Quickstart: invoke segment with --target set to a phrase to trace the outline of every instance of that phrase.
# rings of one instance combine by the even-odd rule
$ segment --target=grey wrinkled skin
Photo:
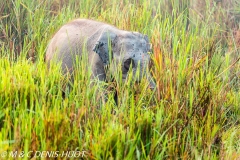
[[[103,66],[114,64],[118,64],[121,63],[122,69],[122,76],[124,82],[128,75],[128,71],[131,65],[132,67],[133,75],[136,76],[136,72],[138,65],[140,68],[140,72],[139,77],[135,78],[139,81],[141,80],[143,75],[146,74],[146,76],[149,81],[149,88],[155,88],[155,84],[150,75],[147,71],[147,67],[150,60],[150,56],[148,52],[150,51],[150,46],[149,41],[147,36],[137,32],[132,32],[118,29],[108,24],[91,20],[83,19],[76,19],[62,26],[59,30],[53,37],[50,42],[47,49],[46,56],[46,60],[48,64],[53,60],[60,61],[62,64],[62,69],[64,73],[69,72],[73,72],[74,68],[75,56],[81,56],[85,45],[88,55],[89,63],[92,69],[92,78],[97,78],[103,81],[106,79],[106,71]],[[114,72],[114,69],[111,69],[111,72]]]

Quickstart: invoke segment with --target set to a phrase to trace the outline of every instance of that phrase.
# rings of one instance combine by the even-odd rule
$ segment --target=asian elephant
[[[74,66],[75,58],[82,55],[84,53],[88,53],[88,64],[91,65],[92,78],[97,78],[102,81],[106,81],[106,66],[109,66],[113,64],[117,64],[121,66],[122,78],[123,81],[127,80],[129,68],[132,67],[133,76],[137,76],[136,72],[138,65],[140,72],[137,81],[140,81],[144,74],[147,78],[151,89],[155,88],[155,84],[148,70],[148,64],[150,60],[150,44],[147,36],[137,32],[134,32],[117,29],[117,28],[111,25],[104,23],[96,21],[85,19],[76,19],[62,26],[56,33],[50,41],[46,53],[45,59],[48,64],[52,61],[55,60],[62,63],[62,70],[64,73],[68,72],[72,73],[74,70]],[[84,47],[86,52],[83,53]],[[114,68],[112,71],[108,70],[111,72],[114,72]]]

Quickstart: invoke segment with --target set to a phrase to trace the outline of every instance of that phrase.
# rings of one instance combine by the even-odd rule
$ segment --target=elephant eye
[[[154,63],[152,57],[149,61],[148,66],[150,70],[154,68],[153,67]]]
[[[128,58],[130,59],[125,60],[124,64],[124,68],[128,71],[130,68],[130,67],[132,63],[132,68],[136,67],[135,66],[134,60],[132,58]]]

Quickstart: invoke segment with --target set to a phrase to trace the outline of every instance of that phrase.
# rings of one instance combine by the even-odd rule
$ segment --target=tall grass
[[[226,29],[224,20],[215,22],[208,19],[194,21],[194,17],[189,16],[189,6],[188,1],[150,1],[146,0],[134,1],[119,1],[115,0],[95,1],[84,0],[79,2],[72,0],[36,1],[24,0],[0,1],[0,119],[0,154],[5,151],[63,151],[78,150],[87,152],[85,159],[240,159],[240,143],[239,139],[240,131],[240,111],[239,72],[240,68],[239,57],[239,43],[230,28]],[[81,60],[77,63],[75,79],[73,83],[69,77],[62,76],[59,65],[53,65],[48,70],[44,60],[45,50],[50,39],[60,26],[75,18],[89,18],[106,22],[114,25],[121,29],[137,31],[148,35],[153,45],[153,65],[151,71],[157,85],[156,92],[148,90],[144,79],[139,85],[124,84],[119,81],[111,82],[96,82],[96,86],[91,86],[90,73],[88,66]],[[107,94],[109,100],[105,103],[101,100],[99,90]],[[206,9],[206,14],[210,17],[216,12],[212,12],[217,5]],[[238,16],[240,8],[239,3],[234,8],[233,12]],[[118,95],[118,106],[114,101],[115,91]],[[235,26],[239,25],[239,21],[234,21]],[[67,87],[70,82],[72,88]],[[225,12],[224,8],[220,11]]]

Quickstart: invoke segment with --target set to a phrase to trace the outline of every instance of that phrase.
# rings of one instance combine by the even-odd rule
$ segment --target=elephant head
[[[148,37],[137,32],[132,32],[120,30],[116,31],[107,30],[102,33],[97,42],[97,43],[93,49],[93,51],[97,53],[105,66],[114,66],[121,65],[122,79],[124,82],[127,78],[131,70],[134,79],[139,82],[145,75],[149,82],[149,86],[151,89],[155,88],[155,84],[148,70],[149,70],[148,66],[151,58],[150,56],[151,50],[151,46],[149,42]],[[113,72],[116,71],[115,68],[111,71]]]

